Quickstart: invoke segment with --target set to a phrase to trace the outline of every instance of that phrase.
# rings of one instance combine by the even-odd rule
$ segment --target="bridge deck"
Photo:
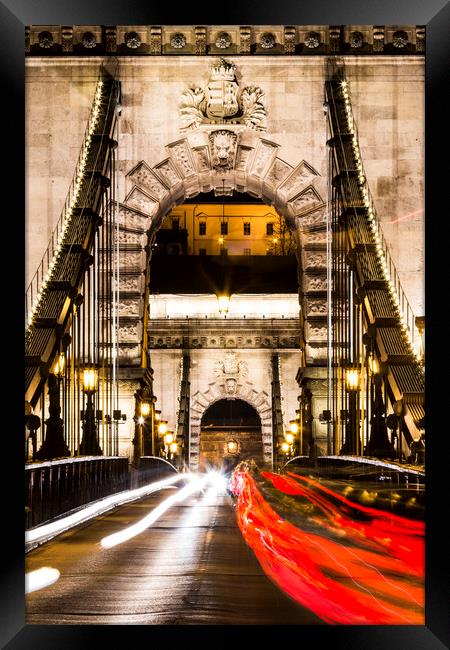
[[[117,546],[105,550],[100,544],[101,539],[138,521],[178,488],[169,488],[134,503],[123,506],[80,527],[69,531],[29,553],[26,560],[27,572],[46,566],[58,569],[61,575],[58,582],[26,596],[26,623],[43,625],[78,624],[190,625],[207,624],[256,625],[321,624],[321,620],[280,591],[264,574],[252,552],[243,539],[237,525],[231,498],[227,495],[208,492],[190,497],[185,501],[174,505],[149,528],[135,537]]]

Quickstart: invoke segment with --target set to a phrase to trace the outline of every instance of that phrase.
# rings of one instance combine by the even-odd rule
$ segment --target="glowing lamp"
[[[236,441],[234,440],[230,440],[227,444],[227,450],[229,454],[236,454],[238,450],[238,445]]]
[[[141,416],[146,417],[149,415],[150,411],[150,403],[145,401],[143,401],[140,406]]]
[[[138,419],[138,423],[141,425],[145,424],[144,423],[144,419],[141,415]]]
[[[61,352],[59,356],[55,362],[53,371],[55,375],[61,377],[64,375],[65,363],[65,357],[63,352]]]
[[[160,421],[161,417],[161,411],[159,410],[155,410],[154,417],[156,421]]]
[[[348,391],[354,391],[358,390],[359,384],[359,373],[357,369],[353,368],[346,369],[346,386]]]
[[[84,369],[83,374],[83,390],[87,393],[91,393],[95,392],[97,388],[98,374],[96,369],[91,367]]]
[[[290,424],[290,432],[293,434],[297,434],[299,430],[299,428],[298,424],[296,420],[291,420],[289,424]]]
[[[167,431],[167,421],[165,420],[160,420],[160,422],[158,426],[158,430],[159,434],[164,435]]]
[[[172,442],[174,443],[170,444],[170,451],[173,455],[174,454],[177,452],[178,446],[176,442]]]
[[[292,433],[286,433],[285,436],[285,441],[290,445],[293,443],[294,439],[294,437]]]
[[[281,450],[285,453],[287,454],[289,451],[290,446],[289,445],[287,442],[283,442],[281,446]]]
[[[374,357],[371,356],[369,359],[369,365],[370,369],[373,374],[378,374],[380,370],[378,360]]]
[[[164,441],[165,445],[169,446],[173,444],[174,442],[174,438],[173,433],[169,432],[164,436]]]

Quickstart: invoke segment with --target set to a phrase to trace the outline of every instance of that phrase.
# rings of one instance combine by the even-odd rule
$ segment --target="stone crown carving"
[[[251,86],[240,89],[235,73],[236,65],[221,59],[210,68],[210,77],[206,88],[196,87],[189,87],[184,91],[180,105],[181,131],[196,129],[202,124],[221,123],[243,124],[248,128],[259,130],[265,130],[266,110],[263,104],[263,91],[258,86]]]

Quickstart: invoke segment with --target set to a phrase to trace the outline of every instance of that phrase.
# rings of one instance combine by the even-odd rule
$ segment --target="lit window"
[[[200,222],[199,225],[199,235],[206,235],[206,222]]]
[[[172,221],[172,229],[177,230],[179,229],[179,218],[173,218]]]
[[[273,235],[274,228],[274,224],[272,223],[267,223],[266,226],[266,235],[270,236]]]
[[[228,233],[228,223],[226,222],[221,222],[221,235],[227,235]]]
[[[250,222],[244,222],[243,227],[243,234],[246,235],[250,235]]]
[[[250,256],[251,254],[251,249],[249,248],[244,248],[243,251],[244,256]]]

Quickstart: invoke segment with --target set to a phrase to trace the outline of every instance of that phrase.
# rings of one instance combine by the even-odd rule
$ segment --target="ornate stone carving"
[[[217,131],[214,131],[209,135],[212,158],[212,166],[215,171],[220,171],[233,169],[237,142],[237,136],[234,132],[226,130],[221,130]]]
[[[97,44],[96,42],[95,35],[91,32],[88,31],[83,34],[81,41],[82,44],[85,48],[90,49],[95,48]]]
[[[384,26],[374,26],[373,31],[373,52],[381,52],[384,50],[384,46],[385,30]]]
[[[182,101],[179,108],[181,121],[181,131],[197,128],[201,124],[205,124],[231,121],[235,123],[243,123],[249,128],[260,130],[265,130],[266,111],[262,103],[263,91],[257,87],[247,87],[242,90],[239,99],[239,86],[235,74],[235,65],[221,58],[211,69],[210,79],[205,89],[198,87],[189,87],[183,92]]]
[[[105,27],[105,46],[107,52],[117,52],[117,30],[115,26]]]
[[[196,26],[194,30],[195,34],[195,55],[206,55],[206,27],[200,26]]]
[[[310,31],[306,36],[304,41],[306,46],[307,47],[311,49],[317,48],[319,46],[320,42],[320,36],[317,32],[313,31]]]
[[[120,267],[125,268],[140,270],[142,265],[141,252],[129,251],[122,251],[119,256],[119,261]]]
[[[270,168],[268,173],[265,178],[265,182],[270,184],[275,188],[283,182],[292,171],[293,168],[287,163],[276,157],[274,161]]]
[[[128,48],[132,49],[136,49],[140,47],[141,43],[141,39],[138,33],[134,31],[130,31],[132,32],[127,32],[125,35],[125,43]]]
[[[426,32],[425,27],[417,27],[416,30],[416,51],[419,52],[424,52],[425,50],[425,44]]]
[[[240,45],[239,50],[240,54],[250,54],[251,50],[251,26],[240,26]]]
[[[54,42],[53,35],[48,31],[43,31],[39,33],[38,38],[39,46],[44,49],[49,49],[47,48],[53,47],[52,46]]]
[[[284,29],[284,54],[295,54],[296,38],[296,30],[295,26],[286,26]]]
[[[313,325],[309,322],[306,323],[307,327],[307,340],[316,341],[327,341],[327,326],[321,326]]]
[[[302,212],[307,211],[323,203],[323,201],[317,191],[311,186],[304,190],[299,194],[292,199],[289,203],[295,215],[298,215]]]
[[[166,160],[161,163],[155,166],[154,169],[160,174],[170,187],[174,186],[180,183],[181,178],[175,169],[173,162],[170,160]]]
[[[73,51],[73,26],[63,26],[61,30],[61,37],[62,51],[68,53]]]
[[[276,156],[277,146],[264,140],[260,140],[256,149],[255,155],[253,160],[251,169],[251,173],[261,176],[265,170],[269,162],[272,158]]]
[[[123,360],[130,360],[140,358],[141,352],[140,344],[135,346],[119,346],[119,358]]]
[[[119,229],[119,233],[118,237],[119,243],[124,244],[141,244],[142,233],[128,231],[122,230],[124,229]]]
[[[185,47],[186,45],[186,38],[183,33],[178,32],[174,34],[173,34],[170,40],[170,43],[173,48],[177,49],[181,49]]]
[[[304,283],[303,290],[307,292],[308,291],[327,291],[327,281],[326,276],[304,276]]]
[[[197,147],[192,149],[195,160],[197,167],[198,172],[201,173],[209,172],[211,168],[211,164],[209,154],[209,150],[207,146],[203,146],[201,147]]]
[[[236,353],[232,351],[230,351],[225,354],[224,358],[215,362],[213,372],[215,376],[221,378],[228,377],[245,378],[248,374],[248,366],[247,362],[238,360]]]
[[[305,311],[308,316],[325,316],[327,313],[327,305],[326,300],[314,299],[309,299],[305,301]]]
[[[180,171],[185,178],[191,176],[196,175],[196,170],[190,152],[190,148],[186,140],[183,140],[178,142],[170,144],[168,148]]]
[[[139,292],[143,290],[142,284],[143,284],[141,275],[135,275],[126,277],[122,274],[119,279],[120,293],[125,292]]]
[[[402,30],[397,30],[399,31],[394,32],[392,39],[392,43],[394,47],[399,48],[404,48],[407,44],[408,40],[408,36],[406,32]]]
[[[315,176],[317,176],[317,172],[303,160],[294,170],[284,183],[279,186],[279,188],[286,196],[288,199],[294,192],[298,192],[302,188]]]
[[[359,31],[354,31],[350,33],[349,41],[350,47],[356,49],[362,47],[364,40],[363,34]]]
[[[137,208],[143,212],[148,214],[152,214],[154,210],[157,206],[157,202],[153,198],[143,191],[136,187],[134,187],[131,191],[126,197],[126,201],[129,206]]]
[[[251,147],[239,145],[236,158],[235,171],[245,171],[251,155],[253,148]]]
[[[312,244],[321,244],[326,245],[326,230],[324,229],[317,232],[312,232],[308,231],[306,232],[302,232],[301,238],[303,245],[307,247]]]
[[[220,31],[217,36],[215,43],[216,47],[220,48],[221,49],[225,49],[229,48],[232,42],[231,37],[229,33],[224,31]]]
[[[150,51],[152,55],[160,55],[162,51],[162,28],[159,26],[152,26],[150,29]]]
[[[134,342],[138,336],[138,324],[134,325],[123,325],[119,327],[119,341],[124,342],[130,341]]]
[[[325,208],[321,208],[321,209],[313,211],[295,218],[299,229],[303,229],[326,225],[326,221]]]
[[[313,363],[317,361],[325,361],[327,358],[327,345],[322,345],[306,344],[305,354],[307,363]]]
[[[267,49],[271,49],[275,46],[276,42],[276,40],[274,34],[270,32],[265,32],[259,36],[259,43],[262,48]]]
[[[326,252],[316,251],[304,251],[304,269],[319,268],[326,268]]]
[[[118,308],[120,316],[140,316],[140,307],[141,301],[136,299],[127,300],[121,299],[118,304]]]
[[[150,194],[159,200],[167,193],[167,189],[165,187],[146,163],[143,161],[129,173],[128,178],[136,185],[142,187],[150,192]]]
[[[330,26],[329,32],[330,46],[330,51],[335,52],[339,51],[340,47],[341,31],[341,26]]]
[[[143,214],[142,215],[137,213],[123,204],[119,204],[119,224],[133,229],[140,229],[142,232],[148,225],[148,216]]]

